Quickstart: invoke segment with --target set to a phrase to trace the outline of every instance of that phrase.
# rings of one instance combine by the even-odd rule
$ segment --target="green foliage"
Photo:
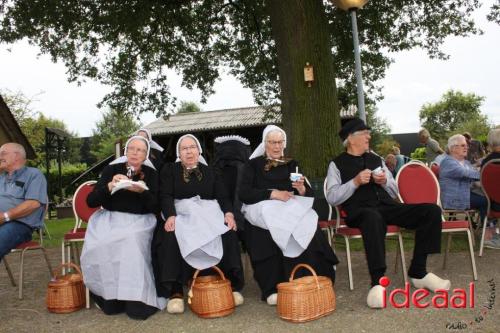
[[[197,103],[193,102],[182,101],[181,104],[177,110],[177,113],[180,114],[185,113],[200,112],[201,110],[200,106]]]
[[[487,120],[486,116],[482,115],[480,108],[484,98],[473,93],[463,93],[459,91],[449,90],[441,96],[441,100],[435,103],[427,103],[422,106],[419,116],[423,127],[428,129],[432,137],[438,140],[446,139],[452,133],[459,128],[463,128],[466,123],[473,124],[487,124]]]
[[[83,137],[85,138],[80,138],[78,139],[79,143],[80,163],[84,163],[88,166],[90,166],[97,162],[97,158],[91,153],[92,137]]]
[[[20,127],[23,128],[27,119],[34,118],[38,116],[38,112],[33,109],[31,103],[32,105],[33,100],[25,95],[19,91],[14,93],[8,90],[0,90],[0,94],[9,108],[11,112],[14,116]]]
[[[473,138],[477,138],[483,136],[487,136],[488,133],[492,126],[489,122],[487,117],[481,114],[478,117],[470,119],[462,123],[458,124],[457,128],[452,133],[451,131],[450,136],[454,134],[462,134],[465,132],[469,132]]]
[[[392,148],[395,146],[399,146],[398,142],[391,138],[392,137],[388,137],[380,143],[375,147],[375,152],[381,156],[384,157],[390,153],[392,154],[393,153]]]
[[[175,68],[183,77],[183,85],[190,89],[197,88],[202,92],[202,102],[212,93],[214,84],[226,68],[241,81],[243,85],[252,89],[257,102],[262,105],[273,105],[281,99],[278,77],[277,41],[271,29],[273,23],[269,11],[272,0],[238,1],[211,0],[179,1],[86,1],[0,0],[0,42],[12,43],[26,38],[55,60],[64,62],[68,70],[69,80],[81,82],[88,78],[114,87],[104,98],[101,105],[107,104],[110,108],[137,113],[152,111],[159,115],[173,109],[176,101],[170,94],[167,79],[166,68]],[[358,14],[359,39],[363,49],[362,55],[363,73],[367,90],[374,95],[379,91],[375,83],[382,78],[391,61],[388,53],[419,47],[426,49],[431,57],[447,58],[439,48],[447,36],[465,36],[479,32],[470,16],[482,3],[477,0],[451,0],[413,1],[393,0],[389,1],[370,1]],[[356,96],[351,27],[349,14],[332,6],[329,1],[313,0],[326,6],[327,22],[325,26],[330,37],[337,73],[329,73],[332,79],[336,78],[343,82],[341,96]],[[300,36],[300,27],[293,21],[288,26]]]
[[[497,3],[492,5],[490,12],[487,17],[488,19],[489,20],[498,24],[500,24],[500,0],[497,0]]]
[[[64,160],[75,160],[75,147],[72,143],[71,138],[74,135],[68,130],[66,125],[63,121],[44,116],[42,113],[39,113],[37,118],[26,119],[22,128],[28,139],[36,151],[37,157],[33,162],[32,160],[33,165],[38,167],[45,164],[45,127],[60,129],[68,134],[69,138],[64,141],[64,150],[62,158]],[[53,150],[50,157],[55,160],[58,154]]]
[[[421,148],[416,148],[415,151],[410,154],[411,159],[415,159],[425,161],[426,157],[426,148],[424,147],[419,147]]]
[[[158,116],[175,110],[176,100],[170,94],[167,78],[167,69],[174,69],[182,75],[182,84],[189,89],[198,88],[202,95],[202,104],[212,92],[216,80],[226,71],[239,79],[244,86],[252,89],[257,104],[265,106],[281,105],[283,125],[290,136],[290,152],[299,160],[311,177],[321,177],[329,157],[339,152],[340,143],[336,135],[339,125],[338,106],[356,97],[351,22],[347,13],[322,0],[262,0],[248,1],[204,0],[182,1],[84,1],[0,0],[0,42],[11,43],[24,39],[40,47],[41,51],[66,64],[69,81],[81,82],[88,78],[113,87],[100,104],[132,114],[152,111]],[[363,76],[371,99],[376,99],[380,89],[375,83],[382,78],[391,61],[388,53],[419,47],[427,50],[431,57],[447,58],[439,49],[446,36],[465,36],[479,32],[470,15],[480,4],[479,0],[450,0],[416,1],[393,0],[389,1],[370,1],[358,15],[359,40],[362,46]],[[315,84],[306,90],[303,79],[303,65],[310,61],[315,69]],[[96,150],[102,152],[114,140],[105,136]],[[342,83],[338,102],[336,80]],[[315,144],[317,148],[313,151],[304,149]],[[324,139],[318,145],[318,136]]]
[[[103,118],[96,123],[96,127],[93,131],[92,153],[99,161],[115,153],[115,143],[121,140],[123,144],[124,144],[129,135],[138,129],[141,125],[136,121],[135,121],[132,115],[111,109],[103,113]]]
[[[79,184],[71,185],[71,182],[83,173],[87,168],[87,164],[67,164],[69,163],[62,164],[61,173],[62,195],[61,199],[59,188],[59,175],[57,165],[56,163],[52,163],[50,167],[50,173],[47,178],[46,168],[44,167],[40,168],[45,175],[49,184],[49,198],[50,200],[58,203],[62,200],[73,194]]]
[[[69,130],[64,122],[55,118],[47,117],[41,113],[35,110],[31,107],[32,99],[26,96],[21,91],[14,94],[7,91],[1,93],[7,105],[16,119],[21,129],[34,149],[37,155],[36,159],[28,162],[30,166],[39,167],[45,164],[45,128],[56,128],[61,130],[69,136],[63,143],[63,149],[62,160],[72,163],[79,163],[78,143],[74,141],[75,134]],[[50,158],[55,159],[57,155],[53,150]]]
[[[366,111],[367,123],[371,128],[371,138],[370,143],[371,147],[377,147],[383,143],[383,142],[391,139],[389,136],[391,129],[390,127],[384,119],[377,116],[378,109],[372,104],[368,104],[366,107]]]

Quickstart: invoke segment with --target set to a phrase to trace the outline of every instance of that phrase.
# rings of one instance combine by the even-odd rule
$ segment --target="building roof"
[[[170,115],[167,120],[160,118],[144,127],[149,129],[154,136],[196,132],[215,130],[231,129],[240,128],[261,126],[269,124],[276,124],[281,122],[281,115],[274,113],[266,118],[266,108],[256,106],[252,107],[230,109],[211,111],[186,113]]]
[[[76,183],[90,173],[95,171],[99,173],[102,169],[116,158],[114,154],[112,154],[104,159],[95,163],[86,170],[76,178],[72,181],[70,185],[72,185]]]
[[[391,135],[395,141],[396,141],[400,144],[400,148],[401,154],[408,156],[413,152],[414,152],[416,148],[423,147],[420,143],[418,139],[418,133],[394,133],[396,134],[391,134]]]
[[[27,138],[22,131],[13,115],[6,104],[0,95],[0,145],[9,142],[15,142],[21,144],[25,148],[27,157],[28,159],[32,159],[36,157],[35,151],[34,150]]]

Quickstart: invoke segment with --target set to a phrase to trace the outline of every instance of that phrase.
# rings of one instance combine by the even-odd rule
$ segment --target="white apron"
[[[153,214],[145,214],[141,215],[121,212],[114,212],[102,209],[92,215],[89,221],[81,257],[81,266],[85,284],[91,291],[107,300],[115,299],[120,300],[139,301],[162,310],[166,305],[166,298],[157,297],[151,261],[151,243],[157,220]]]
[[[284,256],[292,258],[298,257],[308,246],[312,239],[316,231],[318,222],[318,216],[312,208],[314,199],[309,197],[296,196],[285,202],[278,200],[266,200],[255,204],[242,206],[242,211],[246,219],[253,225],[270,231],[271,236],[275,242],[282,251]]]
[[[223,251],[221,235],[230,230],[224,223],[224,215],[217,201],[200,199],[199,195],[188,199],[175,200],[176,215],[175,226],[175,233],[181,254],[184,260],[192,267],[202,270],[213,266],[219,263],[223,255]]]

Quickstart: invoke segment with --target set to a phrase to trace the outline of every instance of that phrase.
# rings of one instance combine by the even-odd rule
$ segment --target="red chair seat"
[[[64,235],[64,240],[68,240],[83,239],[85,238],[86,229],[84,228],[78,228],[76,232],[73,232],[72,230],[68,232]]]
[[[22,250],[28,248],[36,247],[40,247],[40,243],[37,241],[29,241],[22,243],[15,247],[17,248],[14,249],[18,250]]]
[[[393,233],[400,232],[400,227],[395,225],[388,225],[387,232],[388,233]]]
[[[357,236],[361,235],[361,230],[358,228],[342,227],[337,229],[336,233],[345,236]],[[395,233],[400,232],[400,227],[395,225],[388,225],[387,228],[387,234]]]
[[[457,221],[446,221],[442,222],[442,229],[445,230],[463,228],[468,229],[469,227],[469,222],[465,220],[461,220]]]
[[[323,229],[331,227],[335,227],[336,225],[336,221],[334,220],[320,220],[319,219],[318,224],[321,229]]]
[[[336,230],[336,234],[338,234],[344,236],[360,236],[361,234],[361,233],[360,229],[356,228],[345,227],[341,227]]]
[[[489,218],[500,218],[500,211],[496,211],[490,210],[490,211],[488,215]]]

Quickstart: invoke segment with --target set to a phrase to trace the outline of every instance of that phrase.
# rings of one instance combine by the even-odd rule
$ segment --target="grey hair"
[[[448,139],[448,141],[447,146],[450,151],[453,146],[454,146],[462,139],[466,140],[465,139],[465,137],[461,134],[456,134],[452,136]]]
[[[270,131],[266,134],[266,138],[265,138],[267,141],[267,138],[270,134],[275,133],[279,133],[284,140],[285,138],[285,137],[283,133],[284,132],[278,129],[274,129]]]
[[[491,149],[493,149],[497,147],[500,147],[500,128],[495,128],[497,129],[491,129],[488,134],[487,139],[488,145],[489,145]]]
[[[343,145],[346,149],[348,146],[348,138],[351,136],[355,136],[360,134],[364,132],[366,130],[360,130],[349,134],[347,138],[342,142]]]
[[[429,138],[430,136],[430,134],[428,130],[424,128],[422,128],[418,133],[418,134],[420,137]]]
[[[26,153],[25,149],[22,145],[17,143],[11,142],[9,144],[14,152],[18,153],[21,157],[21,158],[26,159]]]

